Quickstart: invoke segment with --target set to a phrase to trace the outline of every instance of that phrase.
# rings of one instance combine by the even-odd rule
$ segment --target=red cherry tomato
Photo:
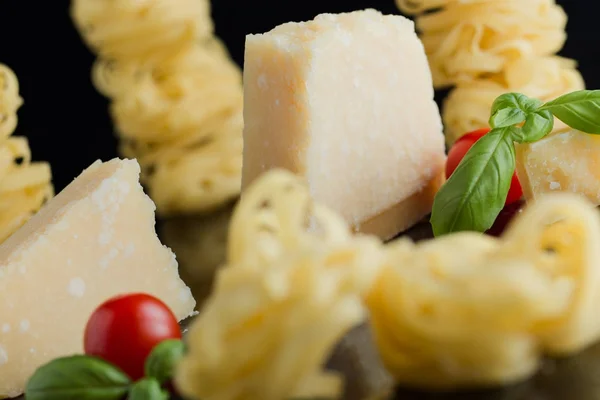
[[[484,128],[465,134],[456,141],[449,151],[446,166],[446,176],[448,179],[458,166],[465,155],[475,142],[491,130],[488,128]],[[515,171],[512,177],[511,184],[505,204],[506,205],[512,204],[520,200],[523,194],[521,186]]]
[[[87,324],[84,336],[84,348],[87,355],[99,357],[119,367],[134,380],[144,377],[144,364],[147,357],[156,345],[166,339],[181,339],[181,331],[177,320],[169,308],[161,300],[146,294],[130,294],[112,298],[101,305],[94,311]]]

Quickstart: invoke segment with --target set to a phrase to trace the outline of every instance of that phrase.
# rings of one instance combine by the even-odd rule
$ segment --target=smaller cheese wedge
[[[86,323],[93,310],[105,300],[115,295],[136,292],[144,292],[156,296],[166,303],[180,320],[194,313],[195,302],[189,289],[179,277],[177,264],[174,254],[161,244],[155,232],[154,203],[145,195],[139,182],[140,167],[136,161],[115,159],[105,163],[97,162],[93,164],[0,246],[0,398],[17,396],[23,392],[25,383],[38,367],[54,358],[83,352],[83,334]]]
[[[534,200],[548,193],[555,192],[570,192],[583,195],[595,205],[600,205],[600,137],[573,130],[563,131],[551,134],[539,141],[529,144],[516,144],[517,164],[517,173],[526,200]]]
[[[342,215],[356,231],[374,234],[387,239],[410,227],[430,212],[434,195],[442,182],[445,158],[441,119],[434,97],[431,75],[423,45],[416,35],[413,22],[399,15],[384,15],[377,11],[369,9],[350,13],[318,15],[313,21],[280,25],[267,33],[247,36],[244,69],[244,145],[242,186],[243,190],[265,171],[274,168],[284,168],[306,178],[312,198]]]

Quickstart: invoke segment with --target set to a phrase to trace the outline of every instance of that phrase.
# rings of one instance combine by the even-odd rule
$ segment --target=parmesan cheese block
[[[85,325],[93,310],[108,298],[118,294],[137,292],[149,293],[163,300],[181,320],[193,312],[195,302],[188,288],[179,277],[175,255],[160,243],[154,228],[154,204],[144,193],[138,181],[140,169],[136,161],[115,159],[105,163],[95,162],[19,230],[0,246],[0,398],[16,396],[22,393],[25,384],[36,368],[54,358],[83,352],[83,336]]]
[[[246,40],[244,74],[244,152],[242,185],[244,189],[264,171],[276,167],[287,169],[306,178],[313,198],[338,212],[358,231],[376,234],[386,239],[411,226],[430,212],[433,197],[441,183],[445,158],[441,119],[433,97],[432,79],[424,49],[415,32],[413,22],[401,16],[386,15],[370,9],[351,13],[319,15],[311,22],[282,24],[266,34],[249,35]]]
[[[595,205],[600,205],[600,137],[573,130],[552,133],[541,140],[530,144],[516,145],[517,163],[517,172],[526,200],[533,200],[551,192],[571,192],[580,194],[586,197]]]

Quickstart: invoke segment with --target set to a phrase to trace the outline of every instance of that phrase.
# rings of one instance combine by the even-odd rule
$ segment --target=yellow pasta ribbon
[[[567,16],[562,8],[553,0],[396,0],[401,11],[416,16],[416,25],[427,53],[435,88],[455,87],[444,103],[443,117],[447,141],[450,145],[457,139],[469,131],[486,127],[490,107],[497,96],[507,92],[517,92],[546,101],[575,90],[582,90],[585,86],[574,61],[553,56],[563,47],[567,36],[565,32]],[[563,129],[564,125],[557,123],[555,130]]]
[[[230,225],[227,264],[219,271],[213,292],[188,334],[188,353],[179,366],[176,376],[177,386],[187,396],[209,400],[280,400],[292,398],[340,398],[343,383],[338,375],[322,370],[327,358],[335,345],[347,331],[362,321],[365,315],[362,299],[377,277],[379,261],[383,260],[380,241],[371,237],[353,237],[348,227],[341,218],[326,208],[312,202],[306,186],[299,177],[281,170],[271,170],[259,178],[247,191],[236,208]]]
[[[39,210],[46,201],[53,197],[54,193],[51,170],[48,163],[31,161],[31,154],[27,139],[23,137],[11,137],[17,125],[17,111],[24,102],[19,94],[19,86],[17,77],[11,69],[4,64],[0,64],[0,242],[5,240],[26,222]]]
[[[241,71],[231,60],[223,43],[213,35],[209,0],[153,0],[98,3],[94,0],[72,0],[72,18],[84,40],[99,56],[93,67],[92,80],[98,91],[111,99],[110,112],[121,140],[120,154],[137,159],[142,168],[142,180],[161,215],[168,215],[209,211],[238,196],[241,186],[243,110]]]

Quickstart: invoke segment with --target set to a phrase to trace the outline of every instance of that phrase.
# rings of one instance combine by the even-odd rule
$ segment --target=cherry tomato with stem
[[[99,357],[119,367],[134,380],[144,377],[144,366],[146,359],[156,345],[167,339],[181,339],[181,331],[177,319],[167,305],[160,300],[147,294],[138,293],[114,297],[101,304],[92,314],[86,326],[84,337],[84,350],[87,355]]]
[[[490,131],[490,128],[483,128],[466,134],[459,138],[450,149],[446,164],[446,176],[448,179],[458,166],[465,155],[474,143]],[[512,204],[520,200],[523,194],[522,189],[515,170],[513,174],[510,187],[505,204],[506,205]]]

